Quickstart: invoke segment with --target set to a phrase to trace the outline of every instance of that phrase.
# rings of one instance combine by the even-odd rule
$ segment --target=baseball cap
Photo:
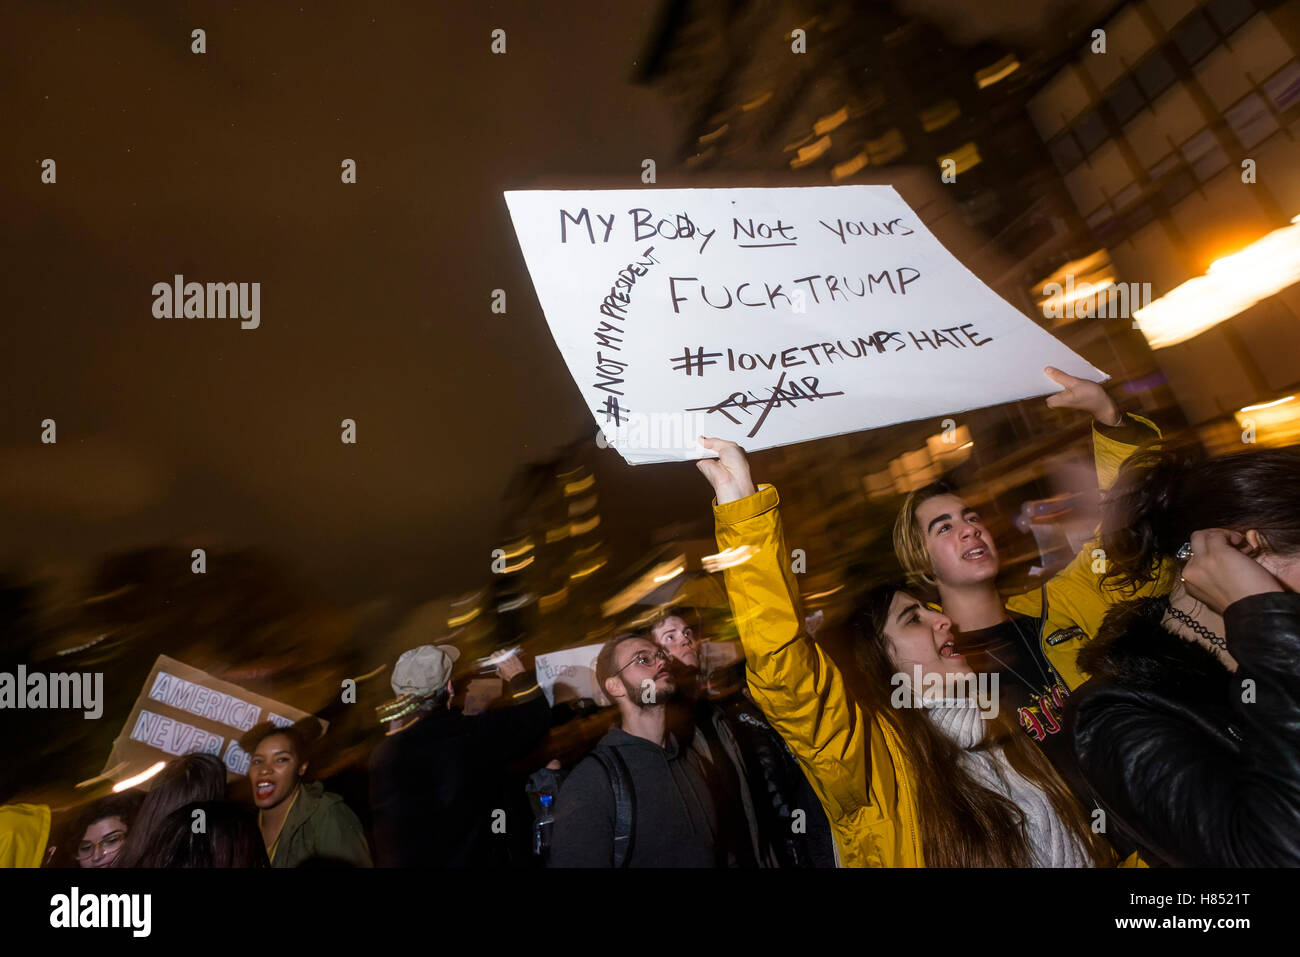
[[[452,644],[437,645],[422,645],[404,652],[399,658],[392,672],[391,685],[397,696],[408,695],[424,696],[432,694],[444,688],[451,677],[455,664],[460,657],[460,650]]]

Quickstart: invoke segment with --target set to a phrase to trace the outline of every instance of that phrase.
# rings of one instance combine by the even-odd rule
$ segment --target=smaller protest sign
[[[536,656],[535,664],[538,681],[549,704],[585,698],[593,699],[602,706],[609,704],[609,700],[596,686],[594,666],[603,644],[593,644]]]
[[[501,678],[484,677],[472,679],[466,690],[463,708],[463,714],[470,716],[485,712],[491,704],[501,696],[504,684]]]
[[[240,736],[260,722],[270,721],[283,728],[310,716],[304,711],[247,690],[168,657],[159,655],[106,761],[104,773],[123,764],[124,772],[113,776],[120,779],[138,774],[154,764],[184,754],[199,752],[214,754],[223,761],[231,778],[246,775],[250,757],[237,743]],[[319,718],[323,730],[328,723]]]

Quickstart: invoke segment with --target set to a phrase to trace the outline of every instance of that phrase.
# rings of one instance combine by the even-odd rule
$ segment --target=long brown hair
[[[980,784],[963,765],[960,747],[934,725],[921,708],[892,708],[889,701],[893,675],[898,671],[890,656],[884,631],[893,597],[908,590],[899,582],[874,587],[861,601],[851,623],[856,660],[865,673],[863,689],[873,699],[865,702],[868,711],[890,722],[898,732],[913,769],[924,864],[934,867],[1025,867],[1034,865],[1021,810],[1011,801]],[[1085,812],[1040,751],[1012,721],[1004,708],[996,718],[985,719],[985,735],[977,749],[1000,749],[1013,769],[1046,794],[1054,812],[1098,867],[1115,863],[1110,846],[1089,828]]]
[[[139,866],[140,861],[150,849],[155,833],[169,814],[178,808],[193,802],[212,801],[224,798],[226,790],[226,770],[220,759],[208,753],[191,753],[176,758],[169,762],[153,781],[136,819],[128,831],[125,843],[111,866],[129,868]]]

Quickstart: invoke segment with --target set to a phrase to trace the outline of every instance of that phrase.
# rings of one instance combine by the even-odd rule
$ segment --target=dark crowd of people
[[[474,714],[452,707],[459,650],[451,643],[422,645],[403,654],[390,673],[395,698],[379,715],[385,733],[368,760],[366,821],[309,774],[318,724],[258,725],[239,743],[250,756],[246,800],[230,801],[225,767],[212,755],[174,758],[146,787],[100,799],[43,846],[11,837],[9,844],[56,867],[431,867],[1266,866],[1300,863],[1300,447],[1251,449],[1215,459],[1167,445],[1153,422],[1120,411],[1099,385],[1048,370],[1063,388],[1048,404],[1091,414],[1097,482],[1105,492],[1102,525],[1075,558],[1033,591],[1007,599],[998,589],[999,548],[966,495],[941,483],[908,494],[892,530],[897,575],[859,584],[846,617],[852,664],[829,654],[804,613],[776,487],[756,484],[743,449],[726,440],[701,440],[716,456],[696,463],[711,487],[718,550],[735,557],[723,575],[744,662],[705,673],[703,616],[691,607],[667,607],[604,644],[595,663],[595,684],[612,708],[551,707],[521,651],[496,662],[505,691],[496,706]],[[10,807],[10,832],[41,817]]]

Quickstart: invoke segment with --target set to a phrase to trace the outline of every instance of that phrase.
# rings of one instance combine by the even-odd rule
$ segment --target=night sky
[[[690,185],[676,168],[677,120],[662,95],[630,81],[659,10],[653,3],[476,3],[394,6],[314,2],[308,5],[139,4],[129,13],[96,3],[7,5],[0,22],[4,146],[0,174],[6,238],[2,280],[4,347],[0,352],[0,564],[28,572],[52,560],[86,562],[123,549],[160,543],[210,549],[261,546],[340,599],[398,592],[429,596],[482,585],[499,531],[501,496],[513,470],[595,430],[546,328],[500,193],[547,184],[639,187],[642,158],[657,158],[660,187]],[[656,526],[707,513],[707,488],[691,464],[629,468],[610,450],[601,464],[602,509],[610,539],[638,543]],[[192,282],[261,282],[261,328],[243,331],[235,319],[155,319],[151,288],[179,273]],[[1018,3],[1008,16],[945,22],[956,38],[978,40],[978,24],[1022,35],[1046,22],[1054,6]],[[358,445],[339,442],[343,418],[357,420]],[[339,181],[345,157],[358,162],[358,185]],[[507,30],[507,54],[490,53],[490,32]],[[508,314],[490,312],[491,291],[507,290]],[[58,444],[41,444],[41,421],[56,420]],[[57,185],[40,183],[43,159],[57,162]],[[206,29],[207,53],[190,52],[194,28]],[[903,8],[930,14],[943,4],[914,1]]]
[[[438,5],[390,16],[353,3],[141,6],[142,13],[109,12],[99,4],[30,6],[4,13],[4,255],[0,503],[4,562],[24,567],[58,556],[82,559],[149,543],[268,547],[310,578],[359,597],[402,587],[434,594],[483,582],[498,526],[500,496],[513,469],[595,429],[542,320],[500,193],[551,176],[616,178],[638,187],[641,158],[660,155],[667,167],[676,140],[665,100],[629,80],[654,19],[653,6],[596,3],[563,16],[538,3]],[[241,330],[236,319],[154,319],[152,286],[178,273],[195,282],[261,282],[261,328]],[[636,500],[657,475],[633,476],[609,451],[622,495]],[[686,465],[676,484],[708,503],[703,480]],[[507,290],[508,314],[494,315],[488,306],[493,288]],[[358,445],[340,442],[341,419],[357,420]],[[57,185],[40,184],[41,160],[56,159]],[[490,32],[507,29],[507,54],[490,54]],[[343,158],[358,162],[357,186],[339,181]],[[57,445],[40,444],[40,422],[57,422]],[[207,30],[207,54],[190,52],[193,28]]]

